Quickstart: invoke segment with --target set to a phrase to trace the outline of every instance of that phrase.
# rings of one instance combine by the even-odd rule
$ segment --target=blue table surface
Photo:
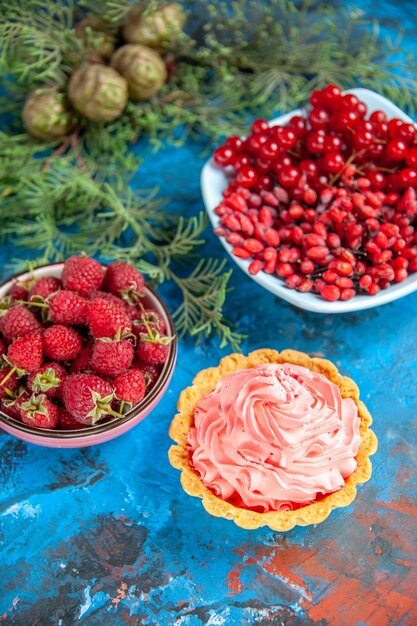
[[[200,369],[217,363],[228,350],[221,351],[215,341],[195,347],[189,338],[180,342],[178,362],[170,388],[154,412],[128,434],[101,446],[79,450],[50,450],[26,444],[4,433],[0,435],[0,624],[28,625],[174,624],[178,626],[268,624],[305,625],[350,624],[383,626],[394,624],[417,625],[417,446],[416,293],[393,304],[355,314],[323,316],[302,311],[280,301],[235,270],[225,312],[248,337],[243,346],[243,352],[262,347],[299,349],[314,355],[325,355],[359,384],[362,398],[372,413],[380,447],[373,461],[373,475],[350,507],[333,512],[327,522],[278,534],[267,529],[246,531],[225,520],[214,518],[205,512],[199,500],[187,496],[180,487],[179,474],[168,464],[168,428],[176,409],[178,395]],[[199,145],[190,144],[178,150],[168,146],[141,167],[136,183],[160,184],[162,195],[173,197],[172,206],[190,216],[203,208],[199,187],[199,173],[203,162]],[[407,24],[411,3],[384,3],[388,28]],[[210,232],[203,254],[224,258],[225,252]],[[172,307],[175,297],[168,287],[161,292]],[[0,251],[3,262],[14,252],[5,245]]]

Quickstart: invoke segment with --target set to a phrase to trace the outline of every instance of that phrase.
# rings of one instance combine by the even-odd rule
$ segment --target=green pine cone
[[[185,17],[179,4],[175,2],[164,5],[161,9],[148,14],[143,15],[143,11],[142,7],[134,7],[130,13],[123,28],[123,38],[129,43],[141,44],[153,48],[159,49],[176,40],[185,23]]]
[[[54,90],[37,89],[28,95],[25,102],[22,113],[22,117],[25,128],[32,136],[42,140],[50,140],[62,137],[69,133],[75,125],[76,118],[73,112],[69,111],[66,107],[64,94]]]
[[[127,80],[130,100],[137,101],[149,99],[155,95],[160,89],[166,80],[167,76],[167,71],[164,61],[156,51],[145,46],[132,44],[127,44],[116,50],[111,59],[111,65]]]
[[[106,24],[101,20],[93,16],[88,16],[76,24],[75,29],[76,34],[84,43],[89,53],[89,60],[98,62],[108,60],[114,52],[116,45],[116,38],[106,30]]]
[[[119,117],[125,109],[128,99],[128,88],[127,81],[115,69],[96,63],[88,63],[77,69],[70,78],[68,85],[68,98],[76,110],[85,117],[93,121],[110,121]]]

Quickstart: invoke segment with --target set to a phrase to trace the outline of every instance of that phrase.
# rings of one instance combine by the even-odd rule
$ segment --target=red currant
[[[248,188],[253,186],[257,183],[258,175],[253,167],[249,166],[244,166],[239,169],[236,176],[236,180],[238,184]]]
[[[308,120],[310,124],[313,129],[321,129],[319,128],[325,129],[330,121],[330,116],[327,110],[323,108],[317,107],[318,108],[313,108],[310,112],[308,116]]]
[[[297,136],[295,132],[290,128],[283,128],[277,139],[278,142],[282,149],[289,150],[295,146],[297,140]]]
[[[231,147],[227,146],[220,146],[214,151],[213,155],[214,163],[220,167],[226,167],[233,164],[235,156],[235,151]]]
[[[306,122],[304,117],[300,116],[296,115],[298,116],[293,116],[288,123],[288,127],[291,128],[296,135],[298,137],[302,137],[304,134],[306,130]]]
[[[285,187],[291,188],[296,186],[299,180],[300,176],[299,169],[293,166],[286,166],[288,165],[282,167],[278,174],[278,179],[281,185]]]
[[[269,126],[267,121],[263,119],[256,119],[252,124],[250,128],[252,134],[262,133],[268,130]]]
[[[396,161],[400,161],[406,157],[407,151],[407,144],[403,140],[399,139],[392,139],[387,145],[386,150],[387,156],[391,159]]]

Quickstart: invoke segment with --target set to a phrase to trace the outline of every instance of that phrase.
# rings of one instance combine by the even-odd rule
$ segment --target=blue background
[[[187,496],[180,487],[178,472],[168,464],[168,427],[175,412],[178,395],[200,369],[216,364],[227,351],[220,351],[215,341],[195,347],[189,338],[180,342],[178,362],[172,383],[162,402],[145,421],[123,437],[98,447],[72,451],[45,449],[25,444],[5,434],[0,434],[0,623],[19,625],[173,624],[184,626],[235,624],[359,624],[364,625],[417,624],[417,411],[416,334],[417,294],[377,309],[349,315],[324,316],[303,312],[280,301],[235,270],[225,313],[249,337],[242,346],[245,353],[258,347],[292,348],[327,357],[359,384],[362,397],[374,417],[374,428],[379,440],[372,480],[360,488],[356,500],[349,508],[334,512],[325,523],[281,534],[265,529],[245,532],[226,520],[213,518],[204,511],[199,500]],[[171,206],[190,216],[202,209],[198,179],[203,161],[199,145],[191,144],[177,150],[169,146],[144,162],[136,183],[160,184],[161,194],[175,199]],[[379,9],[391,33],[398,23],[409,28],[407,43],[413,39],[413,26],[409,20],[412,3],[380,3]],[[222,257],[226,255],[216,238],[209,233],[204,255]],[[161,290],[172,309],[176,300],[173,290],[166,288]],[[0,249],[2,261],[14,255],[6,245]]]

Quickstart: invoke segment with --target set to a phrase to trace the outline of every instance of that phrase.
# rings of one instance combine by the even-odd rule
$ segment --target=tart
[[[355,499],[357,486],[370,478],[372,469],[369,457],[377,450],[377,438],[370,428],[372,418],[359,396],[359,391],[353,380],[340,374],[330,361],[292,350],[278,351],[261,348],[247,355],[233,354],[222,359],[219,366],[199,371],[191,386],[182,391],[178,403],[178,413],[170,426],[170,436],[177,444],[169,449],[170,464],[181,471],[181,483],[187,493],[202,499],[204,507],[210,514],[232,520],[241,528],[252,529],[267,526],[276,531],[287,531],[297,525],[304,526],[323,522],[333,509],[347,506]]]

